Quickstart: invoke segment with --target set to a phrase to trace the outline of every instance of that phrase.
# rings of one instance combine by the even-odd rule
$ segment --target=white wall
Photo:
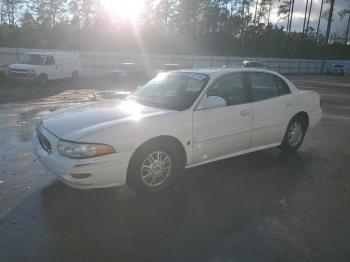
[[[128,62],[142,65],[146,65],[154,69],[159,68],[168,63],[177,64],[181,67],[210,67],[233,66],[239,66],[244,59],[253,60],[258,60],[263,62],[271,69],[283,73],[321,73],[322,60],[266,58],[242,57],[207,56],[170,55],[144,55],[128,53],[103,52],[85,51],[56,50],[20,49],[0,47],[0,64],[8,64],[15,63],[18,57],[27,52],[40,51],[44,52],[47,51],[57,51],[61,52],[63,51],[79,53],[83,68],[83,75],[87,76],[98,75],[104,75],[107,71],[118,68],[119,64]],[[344,61],[336,61],[343,63],[347,66],[349,73],[350,69],[350,61]],[[328,61],[325,63],[334,63]]]

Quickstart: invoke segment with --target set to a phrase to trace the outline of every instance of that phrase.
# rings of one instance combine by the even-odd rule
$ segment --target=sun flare
[[[135,21],[139,16],[143,7],[144,1],[145,0],[101,0],[101,2],[106,11],[112,15],[117,18],[126,18]]]

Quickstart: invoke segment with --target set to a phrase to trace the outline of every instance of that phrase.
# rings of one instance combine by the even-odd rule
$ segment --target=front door
[[[42,67],[47,75],[49,80],[54,79],[59,79],[60,77],[60,75],[58,67],[55,62],[55,60],[53,56],[52,55],[48,55],[45,60],[44,64]]]
[[[219,78],[207,91],[206,97],[213,96],[219,96],[226,100],[227,105],[217,108],[195,110],[193,113],[193,135],[194,139],[193,148],[193,156],[194,164],[211,160],[237,152],[248,149],[251,137],[252,119],[252,105],[249,100],[245,78],[242,73],[230,73]]]

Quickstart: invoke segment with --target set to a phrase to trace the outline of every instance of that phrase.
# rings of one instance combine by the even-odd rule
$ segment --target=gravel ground
[[[107,84],[100,79],[84,79],[78,83],[60,81],[52,83],[47,87],[1,85],[0,93],[0,261],[319,261],[350,261],[350,136],[350,78],[313,75],[288,76],[299,88],[314,90],[321,94],[324,113],[321,123],[313,130],[309,132],[299,152],[294,154],[284,154],[276,149],[265,150],[187,170],[184,177],[172,191],[157,196],[139,197],[127,188],[81,191],[69,188],[44,171],[34,159],[31,148],[31,137],[37,120],[51,111],[74,104],[112,98],[116,96],[116,92],[130,87]]]

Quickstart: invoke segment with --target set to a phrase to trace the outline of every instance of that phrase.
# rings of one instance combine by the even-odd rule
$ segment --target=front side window
[[[249,73],[249,78],[252,90],[252,94],[253,100],[254,102],[268,99],[279,96],[279,91],[276,83],[272,74],[262,73],[256,72],[258,73]]]
[[[209,79],[207,75],[198,73],[186,72],[170,72],[166,73],[160,73],[152,80],[139,89],[130,96],[131,99],[135,99],[139,103],[157,107],[178,110],[183,110],[187,109],[192,105],[207,83]]]
[[[226,101],[227,105],[228,106],[242,104],[247,102],[247,97],[244,85],[243,74],[239,73],[234,73],[232,74],[226,75],[218,79],[213,86],[209,89],[207,93],[207,97],[212,96],[218,96],[222,98]]]

